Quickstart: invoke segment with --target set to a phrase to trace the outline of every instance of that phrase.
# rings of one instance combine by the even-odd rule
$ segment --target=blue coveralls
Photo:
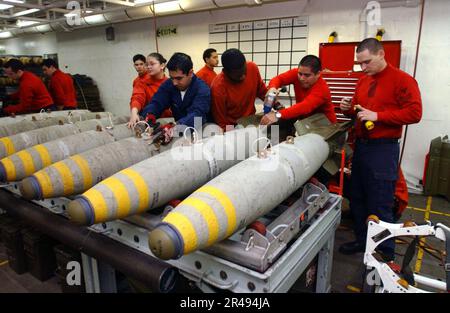
[[[352,162],[351,187],[351,195],[350,208],[354,218],[355,232],[356,238],[359,243],[365,245],[367,233],[367,225],[366,221],[368,216],[374,214],[381,220],[390,223],[394,222],[394,196],[396,183],[398,176],[399,144],[397,139],[382,139],[357,139],[355,145],[355,149]],[[381,244],[379,248],[388,258],[394,259],[394,254],[395,244],[394,240],[390,239]]]
[[[194,118],[198,117],[202,117],[202,124],[206,123],[211,103],[211,96],[210,89],[203,80],[199,79],[196,75],[193,75],[191,83],[189,86],[183,99],[181,99],[181,92],[175,87],[170,79],[168,79],[163,83],[161,85],[153,97],[149,104],[146,105],[142,111],[141,115],[145,117],[150,113],[159,118],[164,110],[170,108],[177,123],[194,128]]]

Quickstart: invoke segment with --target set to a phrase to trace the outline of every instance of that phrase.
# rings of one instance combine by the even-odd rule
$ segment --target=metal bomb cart
[[[114,292],[117,288],[114,279],[114,269],[129,277],[140,282],[157,292],[168,292],[176,289],[177,272],[204,292],[221,291],[267,293],[289,291],[303,273],[307,272],[309,284],[316,278],[314,292],[330,292],[330,281],[335,231],[340,221],[341,196],[330,193],[321,183],[314,179],[309,181],[305,173],[304,182],[292,190],[292,194],[279,205],[269,211],[247,227],[239,229],[230,237],[204,249],[198,250],[176,259],[165,261],[155,258],[149,247],[148,235],[161,221],[166,214],[170,214],[171,208],[167,208],[157,215],[153,212],[130,216],[120,220],[113,220],[87,227],[80,227],[67,220],[66,208],[72,199],[60,198],[27,201],[20,196],[18,183],[6,184],[0,192],[1,208],[17,216],[44,233],[82,252],[83,273],[87,292]],[[312,117],[295,125],[299,136],[305,133],[315,133],[315,140],[323,140],[327,152],[323,152],[324,168],[333,168],[338,171],[338,166],[331,166],[335,159],[340,160],[339,154],[345,142],[347,125],[330,125],[324,122],[324,117]]]
[[[250,227],[236,233],[231,237],[203,251],[196,251],[177,260],[166,261],[204,292],[227,290],[233,292],[287,292],[317,256],[315,292],[329,292],[334,240],[334,233],[340,221],[341,197],[330,193],[319,182],[306,184],[293,198],[288,201],[290,205],[282,204]],[[91,226],[89,230],[137,250],[148,256],[148,261],[154,260],[147,242],[147,233],[160,221],[161,216],[146,213],[121,220],[117,220]],[[114,292],[116,288],[114,278],[114,269],[106,264],[114,264],[108,256],[91,257],[90,251],[81,245],[76,244],[72,247],[82,250],[83,270],[87,292]],[[16,207],[17,202],[38,214],[44,209],[63,216],[70,199],[60,198],[29,202],[13,195],[18,193],[17,184],[12,184],[4,187],[0,194],[0,200],[11,199],[7,202]],[[175,276],[173,272],[166,270],[158,281],[151,285],[158,286],[157,291],[167,292],[174,287]],[[33,222],[31,215],[26,221],[44,233],[48,232],[49,228],[41,228],[39,223]],[[91,232],[87,232],[84,239],[80,238],[85,245],[91,240],[96,240]],[[136,259],[127,265],[136,268]],[[55,215],[55,220],[70,223]],[[64,237],[57,237],[60,241],[65,242]],[[122,264],[121,272],[127,273]],[[65,227],[60,222],[56,227]],[[105,249],[98,245],[97,250]],[[134,279],[143,278],[137,275]],[[13,211],[8,206],[7,211]],[[19,213],[20,218],[25,217]]]

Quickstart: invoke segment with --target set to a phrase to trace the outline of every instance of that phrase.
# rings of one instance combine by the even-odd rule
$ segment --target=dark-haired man
[[[209,48],[204,51],[203,55],[203,59],[205,63],[204,67],[197,72],[196,75],[207,83],[208,86],[211,87],[212,82],[217,75],[215,71],[214,72],[214,67],[217,67],[219,62],[218,57],[217,51],[213,48]]]
[[[142,115],[150,122],[154,123],[161,115],[164,110],[170,108],[177,124],[195,128],[194,121],[195,117],[201,118],[202,125],[207,122],[207,115],[210,109],[210,105],[211,97],[209,88],[203,80],[197,78],[193,71],[193,64],[191,58],[187,54],[181,53],[175,53],[170,59],[167,64],[170,79],[166,80],[159,88],[148,105],[143,110]],[[170,140],[173,124],[169,124],[163,127],[167,135],[166,141]]]
[[[15,100],[19,99],[19,104],[10,106],[3,108],[3,112],[9,114],[22,114],[39,112],[42,109],[55,109],[53,101],[42,80],[34,74],[28,71],[25,71],[22,62],[17,59],[12,59],[4,64],[4,73],[11,79],[19,81],[19,89],[17,92],[7,96],[7,99]]]
[[[352,168],[350,194],[350,206],[354,219],[354,229],[356,237],[356,241],[343,244],[339,249],[340,253],[349,254],[364,252],[367,233],[367,226],[366,221],[369,215],[376,215],[380,220],[391,223],[394,219],[394,194],[396,182],[398,177],[399,143],[403,125],[418,123],[422,115],[422,105],[420,92],[417,83],[413,77],[387,63],[385,59],[385,54],[382,44],[374,38],[368,38],[358,44],[356,52],[357,61],[366,75],[359,79],[352,102],[344,98],[341,102],[340,107],[343,112],[349,115],[356,115],[357,119],[355,127],[355,148],[352,161]],[[386,260],[393,260],[395,244],[391,238],[379,245],[380,249]],[[368,131],[364,126],[365,121],[372,121],[376,126]],[[354,108],[358,103],[362,107],[357,114]]]
[[[43,73],[50,78],[48,85],[48,89],[52,97],[53,101],[56,106],[58,110],[72,110],[77,108],[76,92],[74,87],[73,80],[71,76],[59,70],[57,63],[52,59],[45,59],[42,65]]]
[[[272,111],[266,114],[261,120],[261,124],[268,125],[276,122],[280,119],[286,120],[304,118],[317,113],[322,113],[326,115],[330,122],[336,123],[337,121],[333,105],[331,101],[331,94],[327,84],[321,76],[322,69],[320,59],[313,55],[306,55],[300,62],[298,67],[290,70],[275,77],[270,81],[268,93],[272,92],[276,92],[279,87],[293,84],[297,103],[288,108],[280,110],[277,112]]]
[[[227,125],[236,125],[237,119],[255,114],[255,100],[257,97],[264,101],[267,92],[267,88],[262,79],[258,68],[256,64],[252,62],[247,62],[242,52],[233,48],[225,51],[221,58],[223,67],[223,71],[215,78],[211,87],[212,102],[211,107],[213,120],[220,126],[225,129]]]

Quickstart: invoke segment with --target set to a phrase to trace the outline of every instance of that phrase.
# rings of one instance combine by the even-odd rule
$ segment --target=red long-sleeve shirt
[[[215,122],[221,127],[225,129],[226,125],[235,125],[239,118],[255,114],[255,102],[256,96],[263,101],[268,89],[262,80],[259,70],[256,64],[252,62],[247,62],[247,71],[245,79],[241,82],[235,83],[228,79],[223,72],[217,75],[212,84],[211,89],[211,96],[212,100],[211,111]]]
[[[199,70],[196,74],[196,76],[200,78],[204,81],[205,81],[208,86],[211,87],[212,82],[217,75],[217,73],[206,65],[204,67]]]
[[[302,87],[298,78],[298,68],[294,68],[273,78],[270,82],[268,88],[279,88],[282,86],[293,84],[294,88],[296,101],[297,103],[288,108],[280,110],[282,119],[306,118],[316,113],[322,113],[326,115],[330,122],[336,123],[337,119],[335,114],[334,107],[331,101],[331,94],[327,84],[320,76],[314,85],[307,89]]]
[[[133,89],[130,104],[130,109],[137,108],[140,113],[144,107],[149,103],[161,84],[168,78],[165,76],[161,79],[155,79],[151,77],[149,73],[145,73],[145,74],[134,79],[133,84]]]
[[[49,91],[53,99],[55,105],[59,107],[72,108],[76,108],[77,106],[76,94],[74,86],[72,77],[68,74],[64,73],[58,69],[53,74],[50,79],[49,84]]]
[[[19,99],[19,105],[12,105],[5,108],[4,107],[4,111],[9,114],[13,113],[17,114],[21,114],[30,113],[36,112],[43,108],[47,107],[53,104],[53,101],[45,85],[39,77],[30,72],[24,71],[22,75],[19,80],[19,90],[15,93],[10,95],[10,99]]]
[[[381,72],[371,76],[367,75],[362,77],[357,84],[355,94],[352,101],[352,108],[348,114],[355,114],[353,107],[356,103],[367,109],[378,113],[378,120],[374,122],[375,126],[372,130],[368,131],[358,119],[355,126],[355,134],[356,138],[400,138],[402,134],[402,125],[417,123],[421,120],[422,112],[422,104],[420,92],[416,80],[408,74],[388,64],[386,68]]]

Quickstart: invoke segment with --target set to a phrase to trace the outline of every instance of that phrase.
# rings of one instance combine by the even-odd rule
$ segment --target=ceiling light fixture
[[[154,4],[155,12],[158,13],[165,13],[169,12],[180,11],[180,7],[179,2],[178,0],[173,0],[175,1],[170,1],[158,3]],[[134,0],[135,5],[136,4],[142,4],[154,2],[154,0]]]
[[[12,33],[8,31],[2,31],[4,32],[0,32],[0,38],[2,38],[3,39],[12,37]]]
[[[34,8],[32,9],[30,9],[22,11],[19,12],[14,14],[13,17],[23,16],[26,15],[34,13],[40,11],[40,9]]]
[[[177,0],[176,1],[172,1],[160,3],[155,4],[155,9],[156,13],[164,13],[168,12],[179,11],[180,10],[179,1]]]
[[[40,23],[36,21],[22,20],[17,20],[16,25],[21,28],[24,27],[30,26],[36,24]]]
[[[0,5],[0,10],[4,10],[9,9],[13,7],[13,5],[1,4]]]

